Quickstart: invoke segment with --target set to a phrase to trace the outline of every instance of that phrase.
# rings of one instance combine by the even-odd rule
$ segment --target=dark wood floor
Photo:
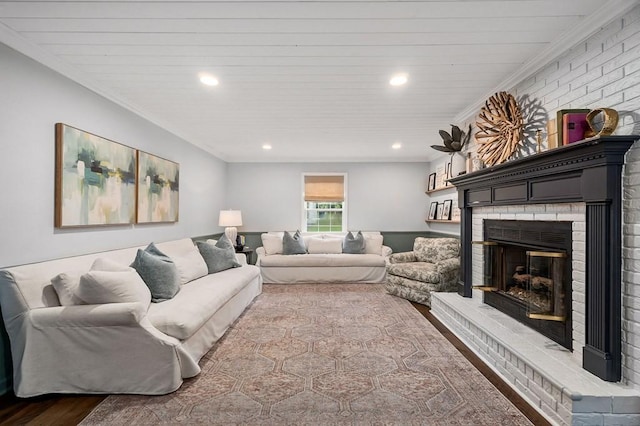
[[[76,425],[85,417],[103,400],[106,396],[51,395],[26,399],[17,398],[12,394],[0,396],[0,425]],[[426,317],[474,366],[528,418],[536,425],[551,425],[545,419],[488,367],[452,333],[432,315],[426,306],[414,303],[414,307]]]

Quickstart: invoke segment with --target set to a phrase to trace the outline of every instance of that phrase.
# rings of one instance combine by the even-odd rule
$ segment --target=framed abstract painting
[[[110,225],[124,225],[134,223],[136,207],[135,177],[136,169],[136,150],[121,144],[62,123],[55,124],[56,147],[55,184],[55,202],[54,225],[58,228]]]
[[[177,222],[179,214],[179,164],[142,151],[138,151],[137,204],[137,223]]]

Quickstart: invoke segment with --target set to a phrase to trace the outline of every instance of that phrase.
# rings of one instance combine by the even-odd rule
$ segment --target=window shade
[[[327,176],[304,176],[305,187],[304,189],[305,197],[305,201],[344,201],[344,176],[329,175]]]

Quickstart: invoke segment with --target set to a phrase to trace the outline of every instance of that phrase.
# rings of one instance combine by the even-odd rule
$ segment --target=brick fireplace
[[[616,383],[621,380],[621,335],[622,169],[626,152],[638,136],[611,136],[591,139],[451,179],[458,190],[462,216],[461,228],[462,266],[459,296],[450,294],[437,295],[432,302],[432,312],[549,418],[561,424],[586,421],[590,424],[609,422],[624,424],[640,424],[640,394]],[[488,236],[486,225],[502,221],[510,223],[527,221],[545,223],[550,227],[564,222],[571,242],[563,248],[542,247],[542,252],[563,251],[566,257],[565,271],[569,301],[565,317],[565,342],[554,338],[555,332],[540,332],[546,321],[534,318],[530,323],[519,317],[510,326],[500,310],[504,294],[495,301],[495,283],[486,283],[488,259],[486,247],[472,242],[501,240]],[[539,249],[534,242],[530,249]],[[506,271],[510,277],[516,271]],[[467,299],[473,296],[475,304]]]

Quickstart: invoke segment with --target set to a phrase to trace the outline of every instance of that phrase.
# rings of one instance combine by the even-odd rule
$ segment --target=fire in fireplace
[[[572,349],[571,322],[571,222],[518,221],[514,220],[484,220],[484,241],[474,243],[482,245],[484,266],[482,289],[486,291],[484,295],[484,302],[500,310],[541,333],[568,349]]]

